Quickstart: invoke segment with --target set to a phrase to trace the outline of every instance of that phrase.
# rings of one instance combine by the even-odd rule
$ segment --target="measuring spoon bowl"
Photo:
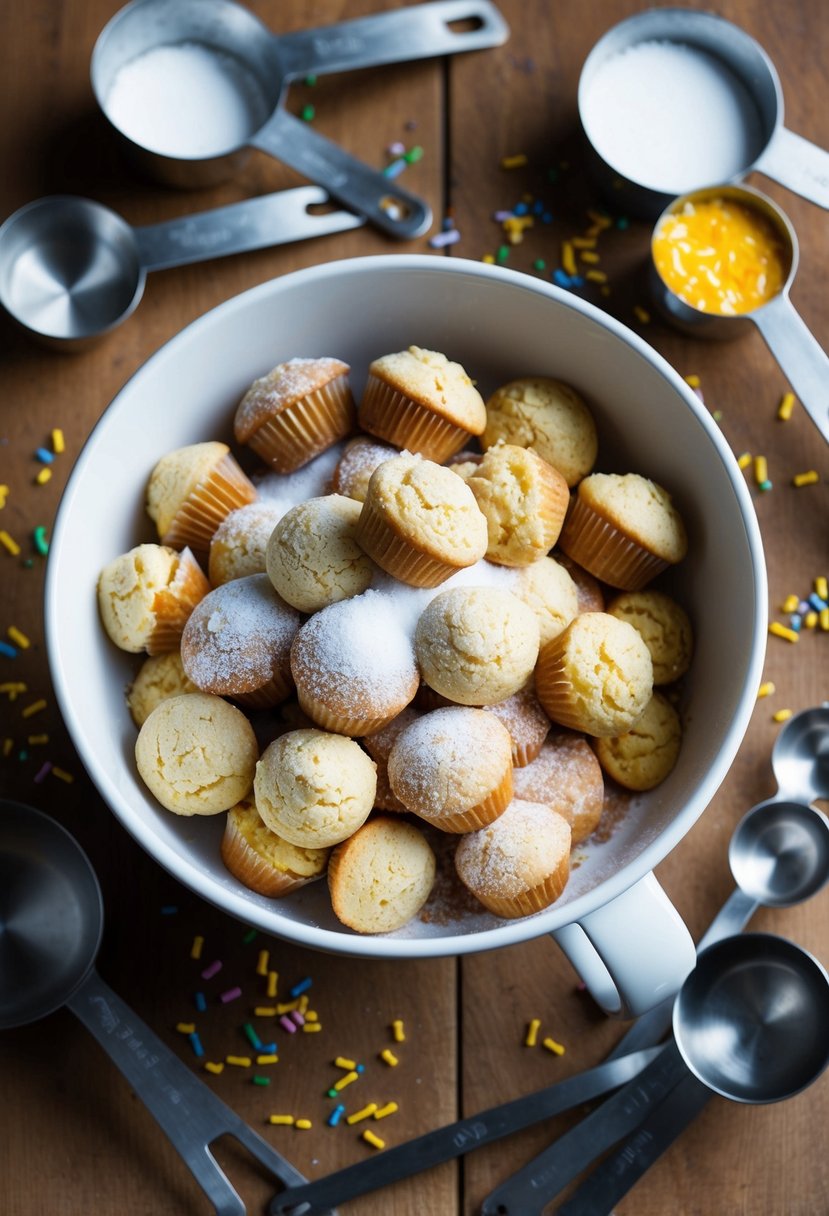
[[[751,899],[767,907],[789,907],[814,896],[829,880],[829,819],[815,807],[785,800],[772,799],[758,805],[746,814],[732,837],[729,847],[729,864],[739,888]]]
[[[829,703],[825,703],[800,712],[785,722],[778,735],[772,751],[772,768],[781,794],[798,801],[811,802],[820,799],[829,799]]]

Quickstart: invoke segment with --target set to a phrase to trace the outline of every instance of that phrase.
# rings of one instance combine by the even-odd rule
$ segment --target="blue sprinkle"
[[[202,1057],[205,1053],[198,1033],[192,1032],[188,1037],[194,1053],[197,1057]]]
[[[47,464],[51,464],[54,460],[54,454],[47,449],[43,448],[38,448],[35,453],[36,458],[42,463]]]
[[[365,1070],[365,1065],[361,1064],[357,1064],[355,1070],[355,1071],[359,1073],[363,1073]]]
[[[260,1044],[258,1049],[261,1054],[270,1055],[277,1054],[277,1046],[275,1042],[273,1042],[266,1044]]]
[[[544,209],[543,204],[541,200],[537,200],[533,205],[532,211],[534,215],[541,215]]]
[[[160,908],[161,915],[167,916],[174,915],[178,913],[178,907],[175,905],[165,905]]]
[[[202,1012],[206,1011],[207,1007],[207,1003],[205,995],[201,992],[196,992],[194,995],[194,1003],[197,1011]]]
[[[332,1127],[336,1127],[345,1111],[345,1106],[339,1103],[332,1111],[327,1120],[327,1124]]]
[[[310,977],[306,977],[293,986],[290,990],[290,998],[295,999],[310,989],[313,981]]]
[[[797,613],[793,613],[790,618],[790,625],[791,629],[798,633],[801,630],[802,622],[802,617]]]
[[[513,212],[515,216],[522,216],[527,214],[529,210],[527,204],[523,202],[519,202],[514,206]]]
[[[571,286],[571,281],[569,276],[560,268],[556,268],[553,272],[552,277],[553,281],[559,286],[566,289]]]
[[[407,164],[406,160],[401,156],[383,168],[382,173],[388,178],[395,178],[403,172]]]
[[[821,611],[825,609],[829,606],[817,593],[812,593],[809,597],[809,605],[817,611]]]
[[[585,280],[582,276],[579,275],[571,277],[570,284],[573,287],[580,288],[585,285]]]
[[[455,225],[454,220],[451,216],[446,216],[442,221],[442,229],[447,230],[454,229]]]
[[[546,224],[550,224],[553,218],[551,212],[544,212],[542,216],[542,221]]]
[[[10,658],[16,658],[18,653],[15,647],[0,639],[0,655]]]

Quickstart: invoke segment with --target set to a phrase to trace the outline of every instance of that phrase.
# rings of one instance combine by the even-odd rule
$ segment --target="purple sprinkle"
[[[280,1017],[280,1023],[287,1032],[292,1034],[296,1033],[297,1027],[295,1023],[286,1014]]]
[[[513,218],[513,212],[509,210],[500,210],[493,213],[493,219],[497,222],[502,223],[507,220]]]
[[[406,149],[404,144],[400,141],[395,141],[388,146],[387,151],[388,154],[393,157],[399,157],[403,155]]]
[[[305,1019],[304,1015],[297,1010],[292,1012],[291,1017],[297,1026],[303,1026],[305,1023]]]
[[[428,242],[431,247],[435,248],[447,246],[455,243],[461,239],[461,233],[457,228],[444,230],[432,236]]]
[[[216,960],[201,972],[201,978],[208,980],[214,977],[222,968],[222,961]]]
[[[51,761],[45,761],[33,779],[35,783],[41,783],[45,778],[53,767]]]
[[[238,998],[242,995],[242,989],[238,985],[220,994],[219,1000],[223,1003],[228,1003]]]

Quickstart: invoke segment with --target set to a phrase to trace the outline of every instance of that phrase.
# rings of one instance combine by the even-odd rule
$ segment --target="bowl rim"
[[[74,496],[96,451],[98,431],[113,414],[125,408],[136,383],[150,366],[167,359],[225,317],[278,293],[340,275],[404,274],[425,269],[499,282],[546,298],[581,314],[635,351],[669,382],[706,432],[722,462],[741,510],[755,587],[755,618],[750,660],[739,702],[711,767],[700,780],[692,796],[644,849],[594,888],[565,905],[556,904],[538,914],[466,934],[414,938],[383,935],[356,935],[281,916],[277,900],[271,910],[249,903],[246,894],[219,885],[191,861],[160,840],[122,794],[114,778],[96,760],[94,742],[81,727],[74,709],[75,696],[65,679],[56,642],[65,605],[54,562],[47,562],[44,596],[47,655],[55,694],[73,743],[100,797],[142,848],[185,887],[242,921],[285,940],[316,949],[351,956],[412,958],[452,956],[497,948],[532,939],[589,916],[646,877],[676,846],[702,814],[726,776],[748,727],[763,669],[767,626],[767,577],[760,530],[746,483],[732,452],[710,414],[677,371],[641,337],[619,321],[574,294],[510,268],[453,256],[421,254],[382,254],[326,262],[278,276],[231,297],[196,318],[150,355],[123,384],[100,416],[81,449],[60,500],[53,529],[51,549],[60,551]]]

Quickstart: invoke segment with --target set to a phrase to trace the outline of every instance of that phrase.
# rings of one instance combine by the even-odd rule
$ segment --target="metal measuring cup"
[[[829,358],[792,305],[789,294],[798,265],[798,242],[793,226],[781,209],[767,196],[748,186],[721,185],[707,187],[684,194],[673,200],[658,219],[654,229],[655,235],[663,219],[681,211],[686,205],[717,199],[734,201],[761,214],[773,227],[784,267],[785,281],[776,295],[754,310],[736,315],[722,315],[695,308],[677,295],[660,276],[651,253],[650,282],[653,298],[661,313],[678,328],[694,336],[722,339],[736,338],[755,328],[759,330],[787,378],[794,392],[824,438],[829,443]]]
[[[494,46],[504,42],[509,30],[490,0],[444,0],[317,29],[275,36],[249,11],[230,0],[133,0],[113,17],[96,40],[91,63],[91,83],[100,108],[146,171],[170,185],[189,188],[213,184],[235,174],[252,148],[268,153],[326,189],[336,198],[394,237],[411,238],[422,234],[432,221],[428,206],[381,173],[366,166],[284,109],[281,103],[289,81],[302,77]],[[227,146],[211,147],[208,155],[196,150],[174,151],[132,138],[112,113],[113,88],[120,72],[158,48],[199,48],[234,69],[228,86],[239,102],[239,125]]]
[[[600,187],[611,197],[619,209],[651,220],[660,213],[678,191],[665,182],[664,188],[632,179],[613,165],[611,156],[601,154],[591,140],[587,116],[589,92],[599,70],[610,58],[645,43],[661,41],[683,45],[711,55],[733,73],[756,110],[751,131],[746,131],[745,160],[728,180],[738,181],[753,171],[760,172],[824,208],[829,208],[829,153],[785,127],[782,86],[772,60],[756,40],[734,24],[713,13],[675,8],[655,8],[636,14],[613,27],[594,45],[583,66],[578,85],[578,109],[588,146],[590,170]]]

